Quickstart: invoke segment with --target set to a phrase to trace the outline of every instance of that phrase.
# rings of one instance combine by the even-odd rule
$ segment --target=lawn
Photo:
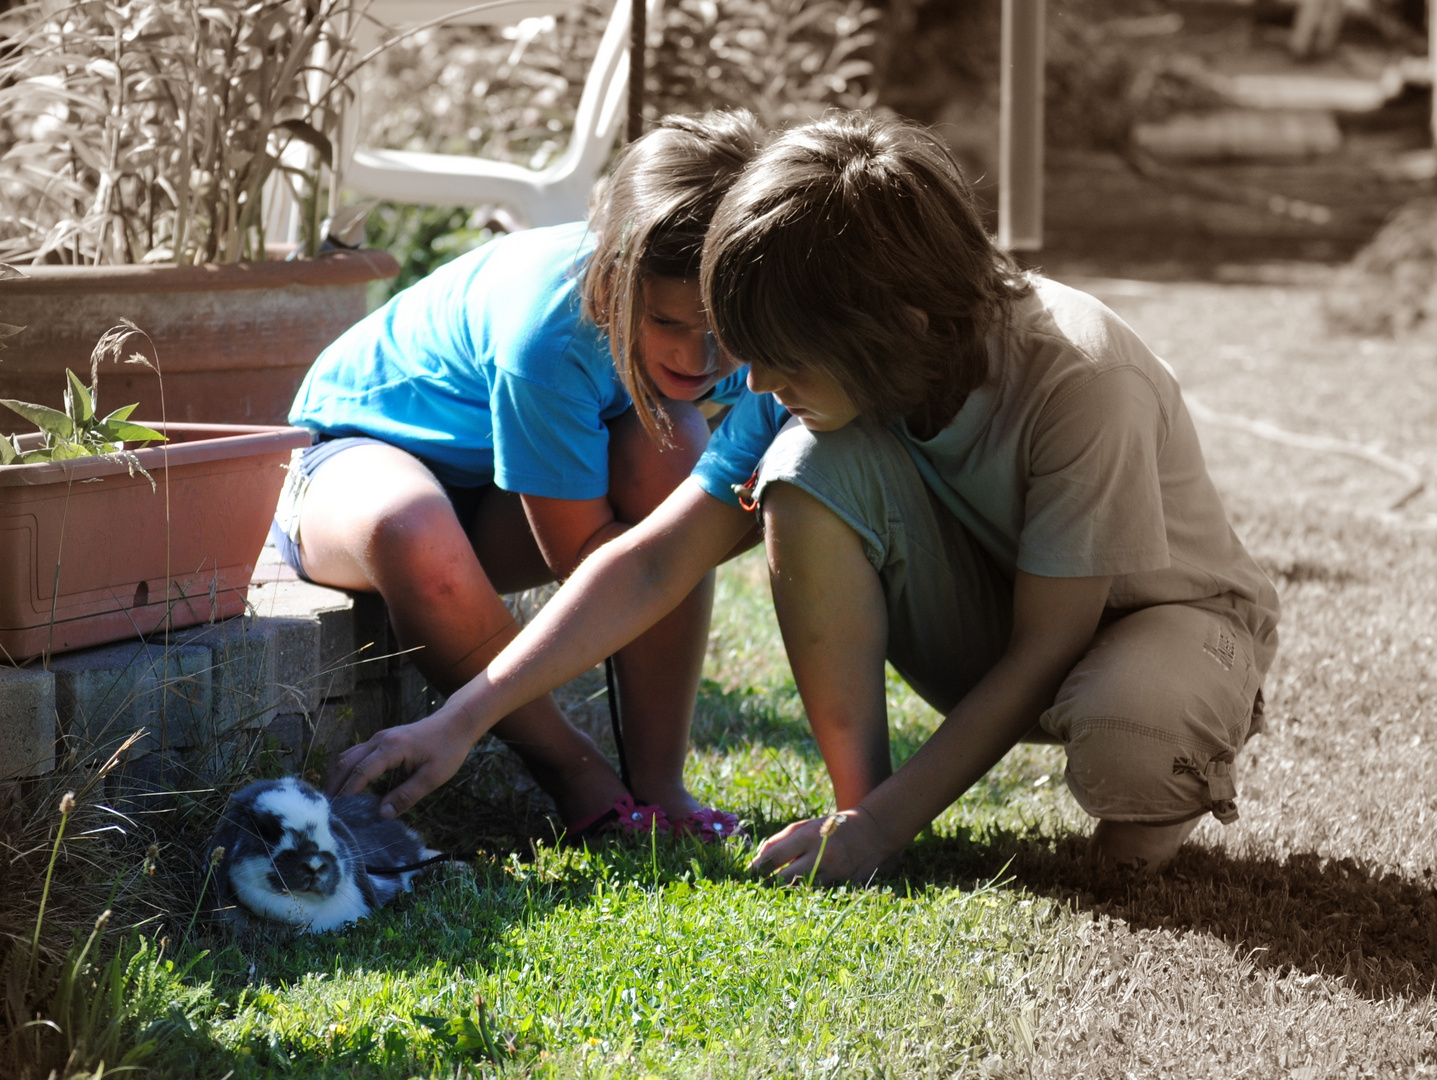
[[[1083,857],[1088,823],[1064,790],[1060,748],[1020,746],[913,844],[896,877],[863,889],[779,888],[745,872],[749,849],[664,841],[560,852],[544,842],[543,808],[524,793],[495,794],[495,754],[480,751],[470,780],[431,800],[419,820],[435,840],[482,854],[430,873],[412,895],[343,934],[296,938],[200,925],[187,941],[188,909],[163,920],[175,969],[152,965],[131,1026],[156,1039],[153,1076],[467,1076],[726,1077],[739,1076],[1292,1077],[1437,1075],[1437,523],[1437,492],[1426,490],[1391,512],[1404,481],[1353,456],[1319,454],[1205,422],[1199,430],[1237,530],[1278,585],[1284,605],[1281,654],[1267,682],[1266,730],[1242,757],[1237,824],[1203,823],[1170,872],[1157,880],[1097,872]],[[1188,390],[1210,409],[1372,447],[1437,476],[1437,370],[1430,342],[1365,341],[1328,334],[1311,280],[1298,286],[1084,280],[1167,358]],[[826,807],[830,794],[773,622],[762,559],[751,554],[723,569],[688,778],[699,798],[739,811],[754,836]],[[888,699],[896,758],[911,753],[938,718],[894,677]],[[566,698],[597,731],[606,721],[591,678]],[[182,1008],[164,1011],[183,986]]]

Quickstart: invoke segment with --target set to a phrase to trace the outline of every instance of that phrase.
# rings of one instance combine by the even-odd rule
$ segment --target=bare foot
[[[701,804],[684,787],[680,779],[667,784],[644,784],[635,779],[636,799],[639,802],[655,803],[662,807],[670,823],[674,823],[682,820],[692,813],[701,808]]]
[[[562,768],[546,767],[546,763],[527,761],[531,774],[555,802],[560,818],[568,826],[585,821],[608,810],[627,793],[619,778],[605,758],[594,748],[592,752],[566,762]]]
[[[1152,874],[1160,873],[1168,867],[1182,844],[1197,826],[1201,818],[1197,817],[1177,824],[1161,825],[1101,820],[1090,838],[1089,851],[1097,860],[1106,865],[1131,867]]]

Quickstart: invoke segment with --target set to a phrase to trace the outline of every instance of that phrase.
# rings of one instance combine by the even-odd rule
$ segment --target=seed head
[[[222,846],[216,846],[212,851],[210,855],[210,867],[212,871],[224,857],[226,849]]]
[[[825,839],[831,836],[844,821],[843,817],[837,814],[827,816],[820,828],[820,836]]]
[[[110,909],[105,909],[97,919],[95,926],[97,932],[102,931],[105,927],[110,919],[112,913]]]
[[[76,804],[76,798],[74,792],[66,792],[61,798],[59,804],[59,811],[61,815],[67,817],[74,811]]]

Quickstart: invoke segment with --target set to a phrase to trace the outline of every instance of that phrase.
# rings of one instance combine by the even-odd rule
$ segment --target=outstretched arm
[[[897,856],[919,831],[976,782],[1036,723],[1039,716],[1050,706],[1062,682],[1093,639],[1109,592],[1111,578],[1045,578],[1019,572],[1014,587],[1014,627],[1008,648],[999,661],[947,716],[932,737],[895,773],[849,810],[840,814],[841,825],[830,834],[817,874],[819,881],[864,880]],[[819,857],[821,818],[795,823],[762,844],[752,866],[773,872],[790,880],[806,878]]]
[[[384,798],[380,811],[388,817],[403,812],[454,774],[477,739],[508,713],[582,673],[648,629],[687,596],[707,573],[740,545],[753,526],[753,515],[710,496],[690,478],[642,522],[592,553],[531,624],[493,660],[487,669],[451,696],[439,711],[413,724],[386,729],[340,756],[327,784],[330,793],[357,793],[388,770],[400,768],[410,771],[410,778]]]

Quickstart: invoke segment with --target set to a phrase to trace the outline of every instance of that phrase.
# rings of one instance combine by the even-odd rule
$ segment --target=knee
[[[641,520],[664,500],[692,471],[708,442],[708,429],[702,414],[689,402],[670,402],[667,407],[671,423],[668,444],[660,446],[644,429],[632,409],[610,423],[609,498],[619,519],[631,524]]]
[[[1192,819],[1211,811],[1223,823],[1237,819],[1235,749],[1219,744],[1205,744],[1199,740],[1174,738],[1173,731],[1151,724],[1112,717],[1093,717],[1068,726],[1066,782],[1072,794],[1088,814],[1112,822],[1167,823]]]
[[[1234,759],[1243,746],[1250,722],[1257,677],[1242,647],[1223,662],[1222,636],[1228,624],[1208,613],[1177,604],[1135,612],[1104,630],[1064,683],[1052,707],[1041,718],[1042,727],[1063,742],[1068,752],[1068,785],[1088,813],[1112,821],[1161,822],[1185,819],[1209,810],[1225,822],[1236,817]]]
[[[382,586],[401,578],[414,590],[443,589],[443,582],[461,576],[462,569],[475,560],[473,551],[449,501],[439,491],[431,496],[381,506],[376,514],[368,541],[365,561],[373,568],[375,581]]]

